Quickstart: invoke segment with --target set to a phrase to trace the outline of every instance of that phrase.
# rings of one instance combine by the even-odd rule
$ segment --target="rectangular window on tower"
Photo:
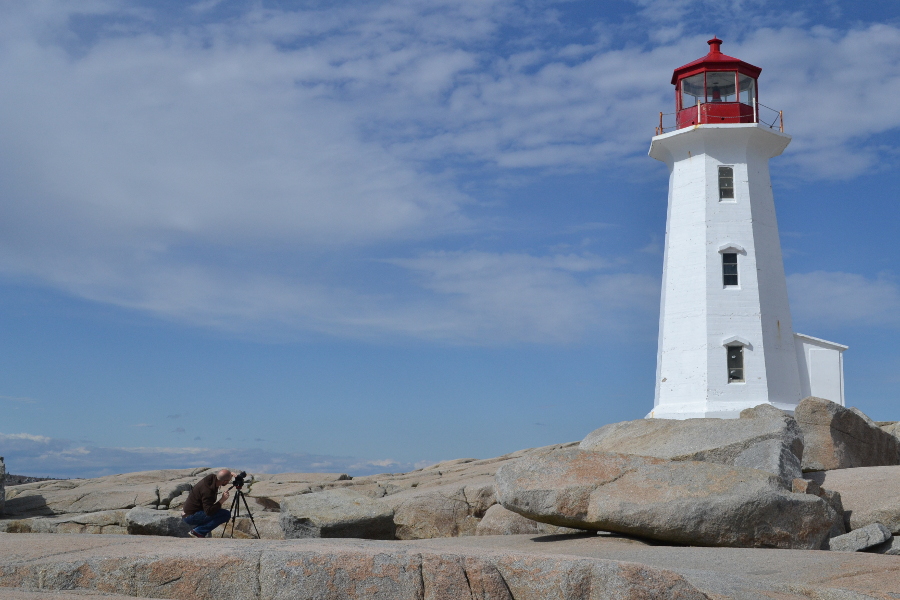
[[[727,287],[735,286],[739,286],[738,273],[738,266],[737,253],[722,253],[723,285]]]
[[[743,347],[739,345],[726,347],[727,355],[728,383],[744,382]]]
[[[720,200],[727,199],[734,199],[734,178],[733,167],[727,166],[718,166],[718,174],[719,196]]]

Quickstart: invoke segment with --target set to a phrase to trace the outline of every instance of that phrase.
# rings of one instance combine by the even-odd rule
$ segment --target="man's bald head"
[[[230,470],[226,469],[221,469],[217,474],[217,480],[222,483],[226,483],[230,481],[232,477]]]

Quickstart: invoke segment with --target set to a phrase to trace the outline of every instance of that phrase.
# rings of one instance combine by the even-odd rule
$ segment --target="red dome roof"
[[[735,70],[758,79],[762,69],[736,58],[724,54],[719,50],[723,41],[715,37],[707,42],[710,46],[710,52],[705,56],[692,62],[675,69],[671,82],[675,85],[679,79],[704,71],[716,71]]]

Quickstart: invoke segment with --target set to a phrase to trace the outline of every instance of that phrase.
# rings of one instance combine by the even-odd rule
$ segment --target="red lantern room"
[[[676,69],[671,82],[676,86],[677,128],[683,128],[699,124],[758,123],[757,81],[762,69],[720,52],[722,41],[715,37],[708,41],[711,50],[706,56]]]

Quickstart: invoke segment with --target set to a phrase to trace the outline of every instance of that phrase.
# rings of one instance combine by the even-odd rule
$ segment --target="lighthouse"
[[[722,40],[712,38],[708,55],[676,69],[672,78],[677,98],[672,130],[668,132],[661,122],[650,148],[650,157],[666,163],[670,171],[654,407],[647,417],[680,419],[699,417],[737,418],[743,409],[766,403],[791,413],[802,398],[813,395],[844,404],[843,353],[848,347],[794,332],[791,316],[768,162],[782,153],[791,140],[780,124],[761,122],[758,92],[759,67],[721,53]]]

